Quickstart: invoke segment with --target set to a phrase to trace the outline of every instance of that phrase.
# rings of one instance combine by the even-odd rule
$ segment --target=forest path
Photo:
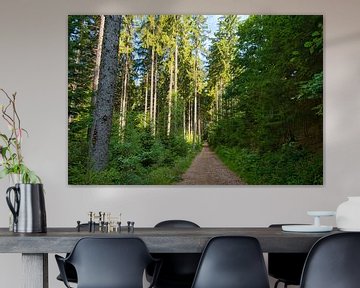
[[[201,152],[196,156],[191,165],[188,169],[182,176],[182,180],[176,184],[183,185],[246,185],[236,175],[225,166],[213,151],[212,152],[207,143],[205,143]]]

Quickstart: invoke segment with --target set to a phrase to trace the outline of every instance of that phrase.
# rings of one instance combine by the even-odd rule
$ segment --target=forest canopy
[[[206,142],[219,158],[247,184],[260,185],[268,184],[285,185],[323,185],[323,17],[315,15],[130,15],[70,15],[68,21],[68,184],[176,184]]]

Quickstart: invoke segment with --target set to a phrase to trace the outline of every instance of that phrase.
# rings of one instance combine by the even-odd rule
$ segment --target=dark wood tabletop
[[[145,242],[150,252],[155,253],[200,253],[209,239],[216,236],[227,235],[238,235],[251,236],[258,239],[262,248],[263,252],[307,252],[317,240],[326,235],[338,233],[338,229],[328,233],[305,233],[283,232],[280,227],[270,228],[230,228],[170,228],[135,228],[134,232],[130,232],[124,227],[120,233],[118,232],[105,233],[100,231],[92,232],[85,230],[78,232],[76,228],[48,228],[48,233],[30,233],[24,234],[9,232],[8,229],[0,228],[0,253],[61,253],[70,252],[78,240],[83,237],[139,237]]]

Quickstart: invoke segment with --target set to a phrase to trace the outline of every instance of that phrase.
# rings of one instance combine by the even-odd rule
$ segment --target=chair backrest
[[[200,259],[201,253],[159,253],[154,256],[162,260],[162,267],[158,276],[157,283],[156,287],[190,287],[193,281],[194,276]],[[200,228],[200,226],[193,222],[186,220],[166,220],[156,224],[154,228],[169,228],[173,229],[180,228]],[[148,274],[153,274],[150,270]]]
[[[154,227],[157,228],[200,228],[200,226],[193,222],[186,220],[166,220],[156,224]]]
[[[289,285],[299,285],[300,283],[301,276],[304,265],[307,255],[307,253],[268,253],[268,271],[269,275]],[[281,228],[282,225],[290,225],[288,224],[272,224],[268,227],[273,228]]]
[[[305,288],[356,288],[360,287],[360,232],[348,232],[329,235],[322,238],[316,242],[310,251],[307,260],[306,260],[300,287]]]
[[[138,238],[82,238],[77,243],[67,260],[70,263],[75,267],[78,279],[78,288],[100,287],[103,288],[143,288],[143,274],[145,269],[153,260],[144,242]]]
[[[245,236],[219,236],[211,239],[204,250],[195,277],[192,288],[268,288],[269,284],[265,264],[260,245],[256,238]]]

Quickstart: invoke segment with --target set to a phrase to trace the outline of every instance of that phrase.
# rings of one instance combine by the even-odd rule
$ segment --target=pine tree
[[[107,167],[108,161],[109,144],[112,121],[113,103],[116,87],[116,83],[118,68],[118,60],[119,38],[121,20],[121,16],[110,15],[105,17],[104,35],[99,78],[98,94],[94,110],[94,114],[90,142],[91,167],[96,171],[100,171]]]

